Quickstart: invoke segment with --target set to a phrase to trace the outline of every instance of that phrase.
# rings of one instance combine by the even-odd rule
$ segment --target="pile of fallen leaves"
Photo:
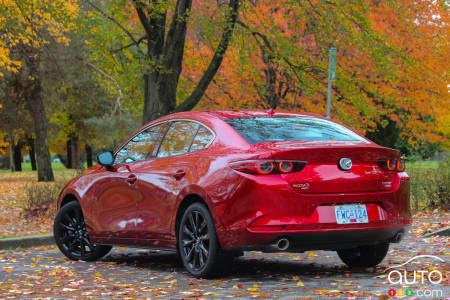
[[[0,215],[0,237],[6,237],[27,235],[51,233],[54,215],[54,203],[61,187],[66,181],[75,175],[75,171],[71,170],[55,170],[56,182],[46,183],[37,183],[37,179],[36,172],[28,171],[18,172],[12,173],[8,171],[0,171],[0,208],[2,212]]]
[[[36,183],[30,183],[25,185],[25,190],[26,194],[23,200],[20,204],[25,218],[44,217],[50,217],[55,215],[55,202],[57,199],[60,191],[64,184],[61,182],[40,182]]]

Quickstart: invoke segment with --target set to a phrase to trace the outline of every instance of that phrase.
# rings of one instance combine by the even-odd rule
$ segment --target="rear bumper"
[[[230,193],[230,197],[222,200],[215,219],[217,232],[222,248],[263,250],[280,238],[287,237],[292,239],[297,250],[331,249],[339,249],[374,244],[387,241],[392,242],[398,233],[405,232],[405,227],[411,224],[411,214],[409,206],[409,177],[404,173],[397,173],[395,183],[391,190],[379,192],[347,193],[299,194],[281,178],[275,176],[255,179],[247,176],[235,180],[240,184]],[[364,204],[367,209],[369,223],[347,224],[337,224],[334,205]]]
[[[248,251],[257,250],[267,252],[275,252],[280,251],[277,247],[277,242],[281,239],[285,239],[289,240],[289,248],[282,251],[295,252],[301,252],[309,250],[336,250],[364,246],[373,245],[385,242],[399,242],[404,236],[406,232],[406,227],[386,227],[388,228],[372,229],[344,230],[321,231],[309,232],[295,232],[249,233],[257,240],[264,240],[265,242],[233,248],[232,249]]]

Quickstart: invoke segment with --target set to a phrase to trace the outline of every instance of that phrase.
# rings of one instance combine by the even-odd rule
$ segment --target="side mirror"
[[[104,152],[97,155],[97,160],[99,164],[105,167],[107,168],[105,169],[109,169],[112,167],[114,160],[113,153],[109,151],[108,152]]]

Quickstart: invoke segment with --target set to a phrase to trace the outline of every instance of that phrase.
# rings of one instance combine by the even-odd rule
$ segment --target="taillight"
[[[392,171],[396,170],[397,160],[393,159],[391,159],[386,161],[386,165],[388,170]]]
[[[301,161],[273,160],[255,159],[257,160],[251,160],[239,161],[230,163],[231,168],[237,171],[250,174],[259,175],[285,174],[290,173],[301,171],[305,166],[307,162]]]
[[[406,167],[404,159],[399,159],[397,162],[397,166],[396,170],[399,172],[403,172],[404,171]]]
[[[377,162],[380,167],[386,170],[391,171],[403,172],[405,169],[405,163],[404,159],[400,158],[398,159],[388,159],[378,160]]]
[[[282,173],[288,173],[292,171],[294,167],[293,164],[293,162],[289,161],[281,161],[283,162],[279,162],[278,165],[279,171]]]

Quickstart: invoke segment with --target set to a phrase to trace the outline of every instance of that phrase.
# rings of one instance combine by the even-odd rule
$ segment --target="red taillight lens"
[[[292,162],[290,161],[282,161],[284,162],[279,162],[278,167],[281,173],[288,173],[292,171],[294,167]]]
[[[395,170],[396,169],[397,161],[393,159],[389,160],[387,160],[386,163],[387,169],[391,171]]]
[[[263,162],[255,165],[255,169],[259,174],[263,175],[270,174],[274,169],[274,164],[271,162]]]
[[[299,171],[303,169],[307,162],[301,161],[296,161],[274,160],[247,160],[245,161],[239,161],[231,163],[230,165],[234,170],[249,174],[260,175],[285,174]]]
[[[404,159],[400,158],[398,159],[386,159],[377,161],[380,167],[386,170],[391,171],[403,172],[405,169],[405,163]]]
[[[402,172],[404,171],[406,166],[405,163],[404,159],[400,158],[397,162],[397,171]]]

